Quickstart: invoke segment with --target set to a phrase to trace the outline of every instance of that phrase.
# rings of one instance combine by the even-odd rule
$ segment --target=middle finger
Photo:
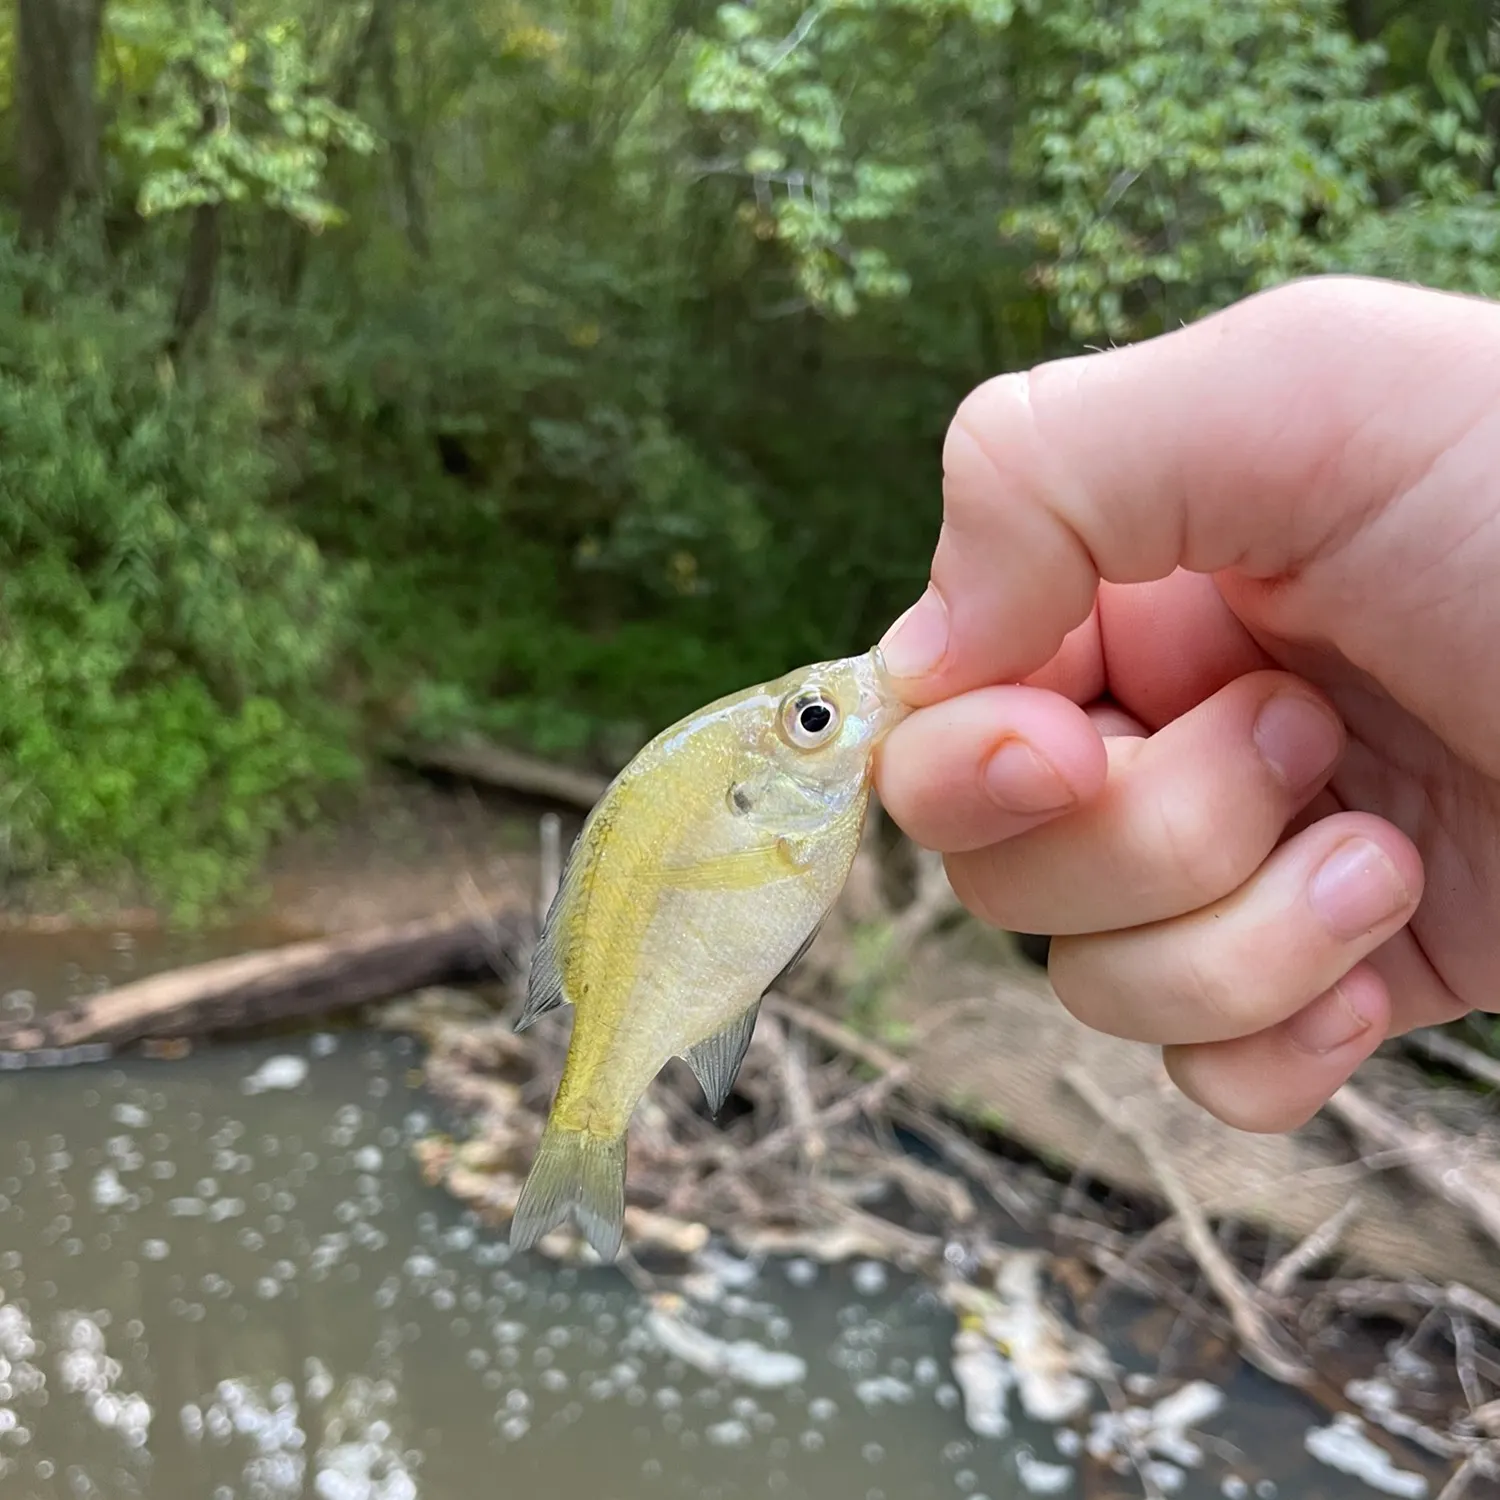
[[[1263,670],[1240,677],[1147,739],[1110,739],[1110,770],[1103,790],[1077,810],[996,845],[948,855],[948,872],[956,893],[976,915],[1009,930],[1067,935],[1109,931],[1164,920],[1209,905],[1236,889],[1257,869],[1283,836],[1288,822],[1323,786],[1343,751],[1344,730],[1330,706],[1311,687],[1286,673]]]

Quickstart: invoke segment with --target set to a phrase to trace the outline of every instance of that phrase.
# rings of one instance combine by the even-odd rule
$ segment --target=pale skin
[[[887,668],[916,711],[882,749],[877,786],[886,809],[918,843],[943,851],[956,892],[986,922],[1054,936],[1050,974],[1062,1004],[1097,1030],[1157,1045],[1181,1091],[1230,1125],[1259,1132],[1303,1124],[1386,1037],[1500,1004],[1500,306],[1395,284],[1332,277],[1276,289],[1159,339],[999,378],[976,389],[958,410],[944,448],[944,521],[927,594],[884,640]]]

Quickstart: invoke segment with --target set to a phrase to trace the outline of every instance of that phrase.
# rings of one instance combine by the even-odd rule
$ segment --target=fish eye
[[[782,713],[782,724],[785,737],[796,748],[813,749],[824,743],[837,732],[840,722],[840,715],[836,704],[820,692],[798,694],[787,701]]]

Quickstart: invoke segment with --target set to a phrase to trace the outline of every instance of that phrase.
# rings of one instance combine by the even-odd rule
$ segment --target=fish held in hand
[[[576,1010],[567,1059],[539,1149],[512,1217],[511,1244],[526,1249],[572,1214],[600,1258],[614,1260],[622,1240],[627,1127],[638,1101],[660,1069],[675,1055],[687,1060],[715,1114],[726,1100],[748,1047],[763,994],[805,953],[846,881],[861,839],[869,802],[875,747],[909,709],[896,697],[877,648],[859,656],[817,664],[716,701],[660,733],[620,773],[593,808],[570,854],[537,944],[519,1030],[565,1001]]]

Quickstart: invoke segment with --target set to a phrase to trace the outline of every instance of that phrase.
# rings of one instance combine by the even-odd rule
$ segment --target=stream
[[[722,1260],[722,1298],[705,1319],[714,1334],[800,1355],[806,1376],[774,1390],[708,1376],[674,1358],[653,1338],[644,1301],[613,1269],[560,1269],[510,1251],[504,1237],[423,1181],[408,1153],[417,1137],[450,1123],[421,1085],[419,1047],[407,1038],[340,1030],[199,1048],[175,1062],[127,1057],[95,1066],[0,1072],[0,1500],[473,1500],[483,1496],[591,1500],[691,1496],[698,1500],[1011,1500],[1024,1495],[1139,1495],[1134,1475],[1086,1474],[1077,1434],[1015,1419],[1007,1437],[975,1437],[949,1370],[952,1317],[923,1285],[869,1262],[827,1269],[800,1260],[757,1268]],[[1248,1370],[1198,1437],[1203,1461],[1162,1467],[1163,1493],[1244,1500],[1365,1500],[1373,1494],[1433,1495],[1414,1473],[1370,1485],[1309,1456],[1304,1436],[1327,1416]],[[0,1014],[15,1015],[214,950],[154,938],[72,933],[0,937]],[[267,938],[229,934],[218,952]]]

